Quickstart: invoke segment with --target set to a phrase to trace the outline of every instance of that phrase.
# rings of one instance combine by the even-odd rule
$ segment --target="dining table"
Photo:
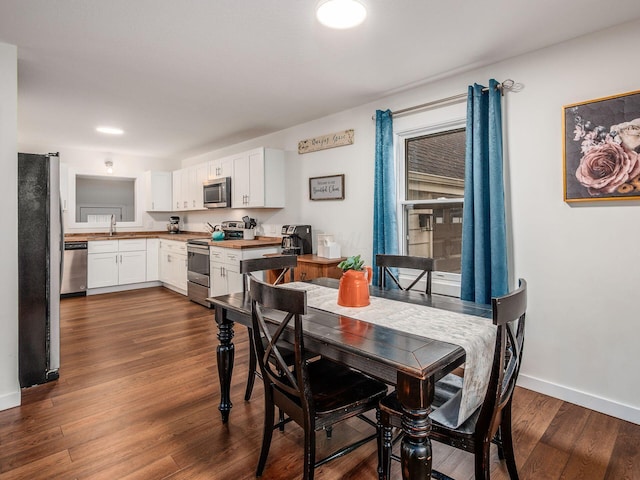
[[[309,301],[307,311],[303,318],[306,349],[375,377],[394,387],[403,410],[402,419],[403,437],[401,447],[402,476],[404,480],[431,479],[431,442],[428,435],[431,427],[430,416],[436,382],[469,360],[466,350],[461,345],[444,340],[442,335],[430,335],[430,328],[406,331],[386,325],[383,314],[376,318],[376,309],[369,310],[369,321],[358,319],[358,311],[351,309],[331,308]],[[218,329],[217,361],[220,386],[220,410],[223,424],[229,422],[232,405],[230,390],[234,359],[234,323],[251,328],[251,302],[249,292],[245,291],[207,298],[215,310],[215,319]],[[490,305],[467,302],[454,297],[395,289],[383,289],[370,285],[371,300],[384,301],[401,315],[416,309],[424,318],[438,315],[467,317],[478,323],[491,325],[492,310]],[[296,288],[314,289],[331,294],[330,288],[337,292],[339,281],[335,279],[318,278]]]

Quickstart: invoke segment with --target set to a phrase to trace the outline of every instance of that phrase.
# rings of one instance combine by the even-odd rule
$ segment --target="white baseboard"
[[[21,403],[21,393],[19,389],[18,390],[1,395],[0,396],[0,411],[5,410],[19,406]]]
[[[522,387],[569,402],[596,411],[627,421],[640,425],[640,408],[623,404],[587,393],[572,389],[533,377],[522,374],[518,377],[517,385]]]

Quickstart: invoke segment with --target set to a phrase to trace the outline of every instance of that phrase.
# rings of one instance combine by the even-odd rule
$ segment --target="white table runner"
[[[481,404],[485,395],[493,358],[493,354],[496,338],[496,328],[490,319],[414,304],[396,301],[372,296],[370,305],[365,307],[344,307],[337,304],[338,289],[298,282],[285,284],[289,288],[293,288],[307,291],[307,303],[309,307],[402,331],[457,345],[463,348],[466,353],[465,375],[461,392],[429,415],[433,420],[453,428],[460,426]]]

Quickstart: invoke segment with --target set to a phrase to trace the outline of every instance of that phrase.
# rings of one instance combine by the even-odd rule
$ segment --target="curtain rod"
[[[406,108],[391,112],[392,117],[393,116],[438,105],[443,104],[468,97],[466,92],[437,100]],[[509,78],[500,83],[495,87],[502,92],[503,96],[505,91],[513,89],[515,82]],[[484,87],[481,91],[488,91],[488,87]],[[371,117],[375,121],[375,115]]]

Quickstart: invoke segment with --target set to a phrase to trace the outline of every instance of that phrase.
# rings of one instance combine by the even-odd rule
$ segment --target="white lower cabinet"
[[[159,271],[159,277],[160,281],[185,295],[187,292],[187,258],[186,243],[184,242],[169,240],[160,240]]]
[[[240,261],[255,258],[260,258],[267,254],[278,253],[277,247],[252,248],[248,249],[231,249],[211,246],[210,251],[210,296],[216,296],[243,291],[243,278],[240,272]]]
[[[146,239],[133,239],[131,240],[88,241],[88,248],[87,285],[89,289],[146,282]]]
[[[108,253],[88,253],[87,276],[87,287],[90,289],[118,285],[118,273],[119,269],[118,262],[118,252]],[[116,243],[114,240],[109,243]],[[94,242],[89,242],[89,245]]]

